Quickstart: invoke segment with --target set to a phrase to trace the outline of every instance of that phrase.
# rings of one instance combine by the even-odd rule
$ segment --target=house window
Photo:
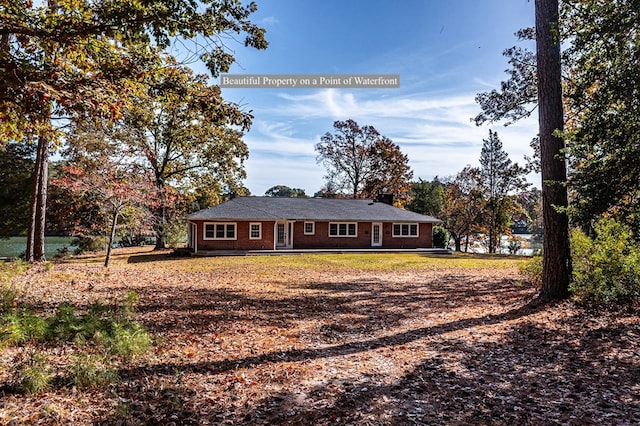
[[[205,224],[204,227],[204,239],[213,239],[214,237],[214,224]]]
[[[418,237],[418,224],[412,223],[407,224],[405,223],[401,224],[393,224],[393,237]]]
[[[357,237],[357,223],[337,223],[329,223],[329,237]]]
[[[304,222],[304,235],[314,235],[315,233],[315,223],[313,222]]]
[[[249,238],[254,240],[257,239],[261,239],[261,223],[250,223]]]
[[[207,240],[236,240],[236,223],[204,223],[204,239]]]

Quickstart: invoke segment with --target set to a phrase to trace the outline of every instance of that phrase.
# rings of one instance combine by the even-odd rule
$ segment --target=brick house
[[[263,197],[240,197],[197,212],[187,216],[188,228],[188,247],[195,253],[204,251],[225,250],[235,251],[293,249],[408,249],[432,247],[432,225],[441,221],[435,218],[401,209],[383,202],[358,199],[297,198]]]

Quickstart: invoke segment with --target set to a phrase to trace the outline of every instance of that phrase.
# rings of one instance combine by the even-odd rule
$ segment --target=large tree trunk
[[[567,206],[566,171],[565,158],[563,152],[564,140],[553,132],[563,131],[563,117],[558,9],[558,0],[535,0],[536,18],[539,128],[541,155],[544,237],[543,250],[542,296],[554,299],[562,299],[568,297],[571,265],[567,210],[558,210]]]
[[[40,155],[39,146],[36,152],[36,159],[33,174],[33,183],[30,201],[30,213],[25,256],[25,260],[32,263],[34,260],[34,250],[36,227],[36,222],[39,187],[40,183],[40,175],[41,163],[42,159]]]
[[[493,232],[494,228],[493,225],[493,201],[489,199],[489,254],[494,253],[493,240]]]
[[[40,176],[40,182],[38,194],[38,206],[36,218],[36,230],[34,244],[34,261],[45,261],[45,236],[46,216],[48,181],[49,149],[48,137],[41,137],[42,143],[39,142],[39,149],[41,149],[42,160],[41,161],[39,174]]]
[[[36,155],[36,161],[34,173],[34,182],[30,205],[30,218],[25,259],[30,262],[45,260],[44,247],[44,240],[46,211],[48,178],[48,167],[49,145],[47,136],[40,136],[38,140],[38,145]]]

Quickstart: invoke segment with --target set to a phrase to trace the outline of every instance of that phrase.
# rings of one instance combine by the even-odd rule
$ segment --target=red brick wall
[[[296,222],[294,225],[294,247],[302,249],[321,248],[349,249],[352,248],[371,248],[371,237],[370,233],[371,227],[371,223],[357,223],[357,237],[329,237],[329,222],[315,222],[315,235],[304,235],[304,222]]]
[[[194,221],[197,225],[197,245],[199,251],[204,250],[272,250],[274,247],[274,222],[262,222],[262,239],[256,240],[249,239],[249,235],[250,223],[256,222],[236,222],[236,240],[204,240],[204,223],[215,223],[208,221]]]
[[[300,221],[294,223],[293,230],[293,247],[299,249],[329,248],[342,249],[371,248],[371,222],[358,222],[357,227],[357,237],[329,237],[328,232],[329,222],[315,222],[315,235],[304,235],[304,222]],[[262,222],[262,240],[249,240],[249,226],[251,222],[236,222],[236,240],[204,240],[203,230],[205,221],[197,221],[198,229],[197,234],[198,250],[273,250],[275,221]],[[392,223],[383,223],[382,232],[382,248],[398,249],[425,248],[432,248],[432,224],[426,223],[419,224],[419,237],[392,237]]]
[[[418,237],[393,237],[392,227],[392,223],[383,223],[383,243],[382,247],[387,248],[401,249],[408,248],[432,248],[432,223],[419,223]]]
[[[311,248],[334,248],[338,249],[361,248],[371,248],[371,230],[372,226],[371,222],[359,222],[357,225],[357,237],[330,237],[328,232],[329,222],[315,222],[315,235],[304,235],[304,222],[296,222],[294,225],[294,247],[302,249]],[[382,244],[381,248],[393,248],[397,249],[406,248],[432,248],[432,224],[429,223],[419,224],[419,236],[399,238],[392,235],[392,223],[383,223],[382,236]]]

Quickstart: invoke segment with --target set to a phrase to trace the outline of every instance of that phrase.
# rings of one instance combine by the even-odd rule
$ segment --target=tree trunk
[[[118,218],[118,212],[116,211],[113,215],[108,243],[105,260],[104,266],[106,269],[109,265],[112,250],[112,246],[114,241]]]
[[[25,259],[30,262],[45,260],[44,249],[44,239],[47,197],[48,169],[48,140],[46,136],[40,136],[38,140],[38,145],[36,155],[36,162],[34,172],[34,182],[30,205],[30,218]]]
[[[46,260],[45,255],[45,237],[46,215],[48,180],[49,148],[48,137],[42,136],[39,141],[39,148],[41,151],[42,160],[41,161],[39,174],[40,176],[40,182],[38,194],[38,205],[36,219],[36,230],[34,242],[34,261],[42,261]]]
[[[491,219],[491,224],[489,228],[489,253],[495,253],[496,251],[496,229],[495,225],[493,221],[493,216]]]
[[[492,197],[490,201],[490,233],[489,241],[490,245],[489,253],[496,254],[499,246],[499,237],[497,221],[498,211],[498,201]]]
[[[455,250],[455,251],[460,252],[461,252],[461,244],[462,236],[454,236]]]
[[[155,220],[156,220],[155,228],[156,240],[155,246],[155,250],[161,250],[165,248],[165,236],[166,214],[166,201],[164,183],[161,181],[157,181],[156,184],[159,196],[159,204],[156,210]]]
[[[40,172],[42,158],[40,153],[39,145],[36,154],[36,159],[33,174],[33,183],[30,201],[30,215],[26,245],[25,260],[28,262],[34,262],[34,250],[36,227],[37,206],[40,181]]]
[[[495,229],[493,219],[493,215],[491,221],[491,222],[489,230],[489,253],[492,254],[496,252],[495,241]]]
[[[568,205],[566,183],[566,166],[563,151],[565,142],[556,132],[563,131],[563,121],[560,50],[558,15],[558,0],[535,0],[536,17],[539,129],[541,156],[542,187],[544,234],[543,250],[544,250],[541,296],[553,299],[562,299],[568,297],[571,265],[568,225],[568,219],[565,207]]]

